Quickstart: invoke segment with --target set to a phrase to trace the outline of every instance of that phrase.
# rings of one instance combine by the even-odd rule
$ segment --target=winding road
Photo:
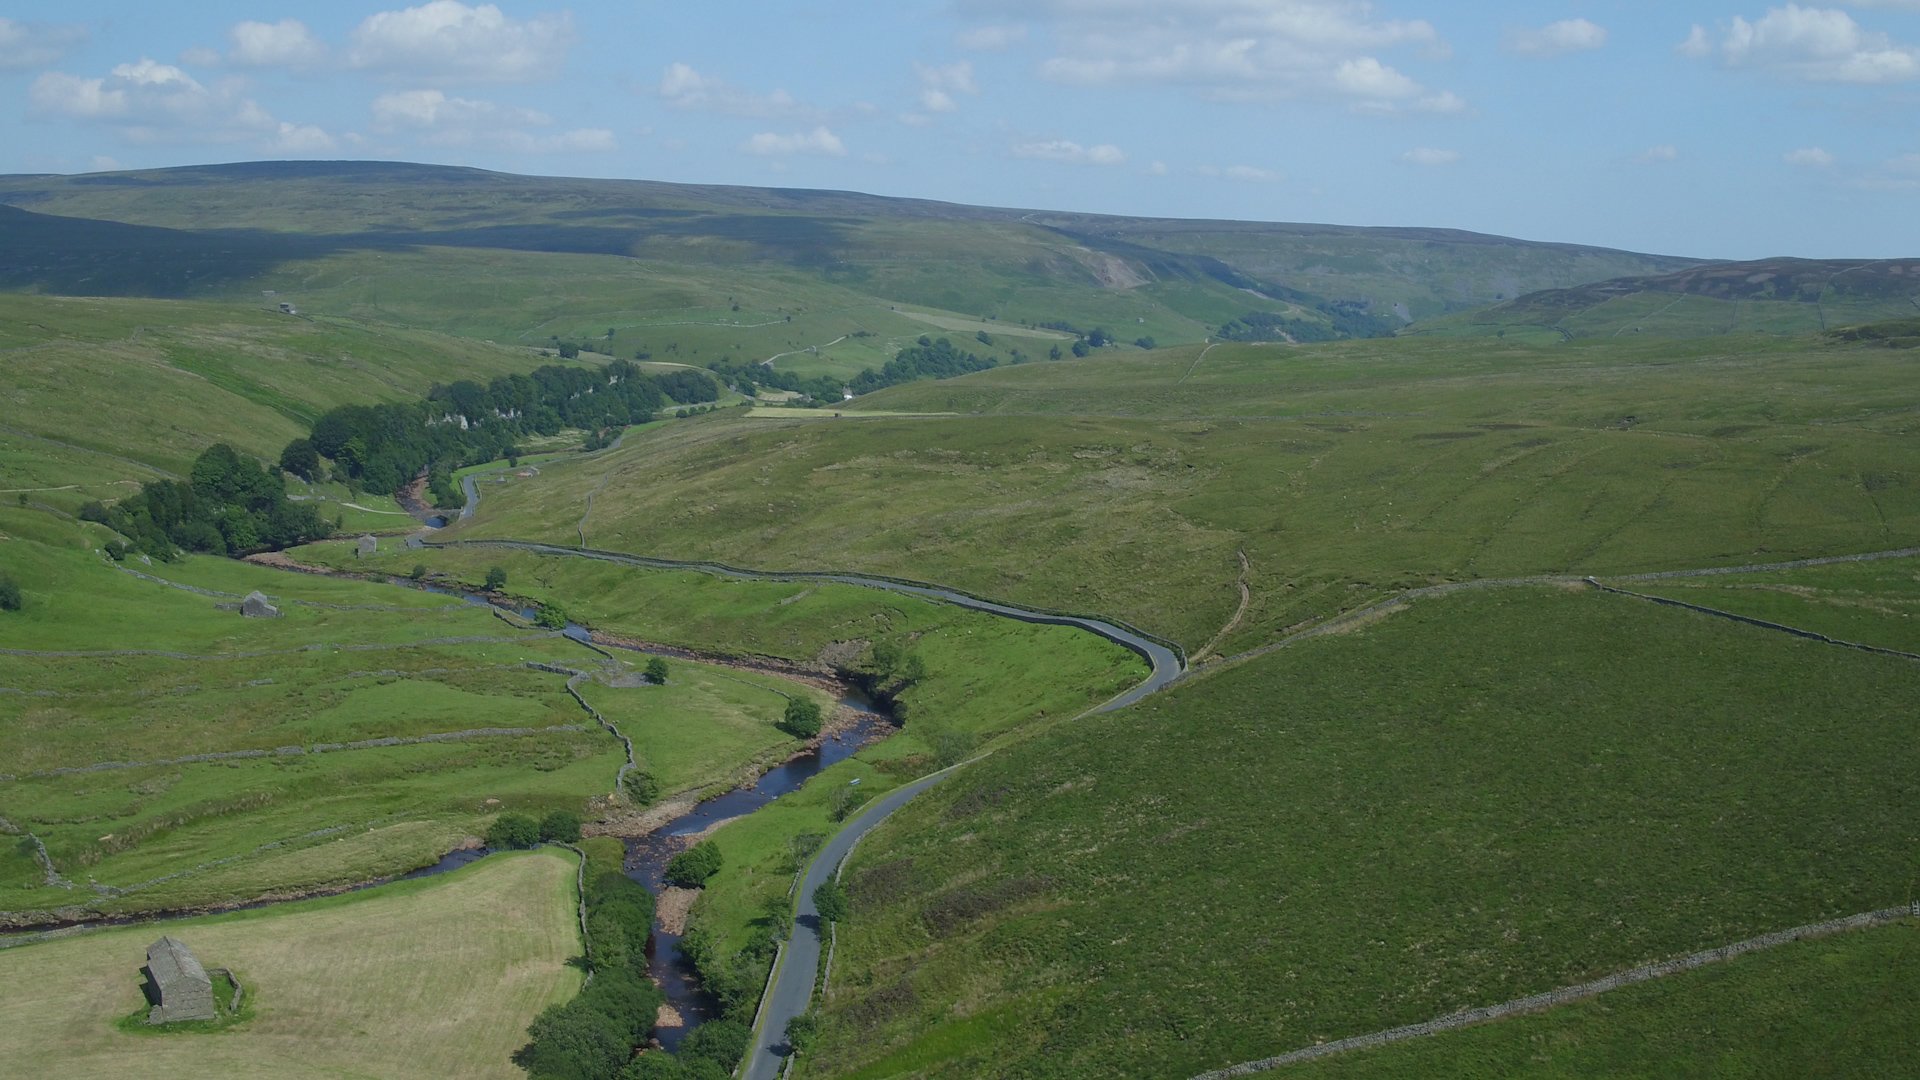
[[[1088,713],[1092,714],[1121,709],[1167,686],[1186,672],[1186,659],[1178,646],[1114,621],[1032,609],[991,600],[937,585],[853,574],[748,570],[714,562],[674,560],[525,541],[503,540],[456,540],[429,544],[436,547],[487,547],[523,551],[547,556],[591,559],[649,569],[693,571],[737,579],[834,583],[881,589],[1030,623],[1078,627],[1122,646],[1147,660],[1150,671],[1146,678]],[[740,1075],[747,1080],[770,1080],[778,1076],[790,1050],[785,1041],[786,1025],[810,1007],[823,944],[823,928],[812,898],[815,889],[835,875],[855,844],[869,831],[923,791],[952,775],[957,766],[913,781],[880,797],[824,845],[808,868],[797,892],[795,925],[764,1000],[747,1064]],[[479,498],[469,476],[462,481],[469,497],[461,517],[469,517]]]
[[[767,571],[743,569],[712,561],[684,561],[526,541],[504,540],[453,540],[431,546],[502,548],[558,557],[584,558],[650,569],[685,570],[738,579],[835,583],[880,589],[1033,623],[1072,626],[1097,634],[1138,654],[1151,666],[1148,677],[1088,714],[1121,709],[1171,684],[1187,672],[1186,656],[1176,645],[1114,621],[1027,608],[990,600],[936,585],[882,577],[814,571]],[[858,841],[903,805],[953,774],[957,766],[915,780],[882,796],[833,836],[808,866],[795,897],[795,922],[791,939],[778,960],[755,1027],[750,1053],[740,1075],[745,1080],[777,1080],[791,1053],[785,1034],[788,1023],[809,1010],[821,961],[824,929],[812,896],[817,888],[835,876]],[[1241,661],[1423,596],[1501,585],[1570,583],[1565,575],[1542,575],[1498,581],[1469,581],[1409,590],[1330,620],[1310,630],[1227,659]],[[1920,549],[1908,549],[1735,567],[1720,567],[1623,576],[1622,580],[1656,580],[1882,559],[1917,554]],[[479,498],[470,476],[462,481],[469,499],[460,516],[470,518]],[[1600,585],[1591,579],[1572,578],[1587,584]]]
[[[557,557],[585,558],[647,569],[691,571],[744,580],[845,584],[905,594],[1030,623],[1071,626],[1086,630],[1131,650],[1148,662],[1151,671],[1146,679],[1100,707],[1104,710],[1122,708],[1170,684],[1185,671],[1185,658],[1176,645],[1121,623],[1092,617],[1052,612],[990,600],[945,587],[899,579],[818,571],[770,571],[745,569],[709,561],[684,561],[536,542],[511,540],[457,540],[440,542],[427,541],[427,546],[507,549]]]

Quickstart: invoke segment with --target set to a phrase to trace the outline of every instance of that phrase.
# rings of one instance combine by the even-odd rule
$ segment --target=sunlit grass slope
[[[1916,677],[1912,662],[1863,654],[1594,591],[1521,588],[1428,600],[1361,631],[1304,643],[1167,692],[1119,715],[1087,720],[980,763],[907,807],[863,842],[846,874],[854,915],[839,931],[826,1046],[809,1063],[810,1076],[1177,1076],[1516,997],[1787,927],[1913,899],[1913,801],[1920,760],[1909,726]]]
[[[754,567],[858,569],[937,581],[1020,602],[1117,616],[1199,647],[1226,623],[1238,604],[1239,550],[1249,556],[1252,606],[1222,650],[1252,648],[1312,620],[1410,586],[1446,580],[1546,573],[1620,573],[1904,547],[1920,531],[1920,476],[1901,352],[1763,339],[1554,348],[1399,340],[1311,348],[1220,346],[1015,367],[871,394],[857,408],[961,414],[786,423],[725,412],[633,436],[618,453],[546,469],[539,482],[502,488],[463,534],[580,542],[612,550],[718,558]]]

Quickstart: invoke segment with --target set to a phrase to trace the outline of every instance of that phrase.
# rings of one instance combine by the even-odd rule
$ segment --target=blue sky
[[[1301,0],[905,0],[887,3],[583,0],[277,3],[267,0],[78,4],[15,0],[0,18],[0,172],[72,172],[270,158],[376,158],[467,164],[513,172],[846,189],[985,204],[1153,215],[1444,227],[1705,257],[1920,255],[1920,0],[1775,5],[1765,0],[1569,3]]]

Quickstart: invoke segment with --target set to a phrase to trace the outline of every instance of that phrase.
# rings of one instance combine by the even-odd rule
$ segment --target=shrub
[[[847,895],[838,881],[830,879],[814,890],[813,898],[816,909],[820,917],[830,922],[837,922],[845,920],[849,913],[849,903]]]
[[[645,668],[644,676],[647,682],[656,685],[664,685],[668,679],[669,669],[666,660],[660,657],[653,657],[648,662]]]
[[[486,575],[484,587],[487,591],[496,592],[504,588],[507,582],[507,574],[503,568],[496,566],[489,569]]]
[[[831,800],[830,815],[833,821],[843,821],[871,798],[870,793],[853,786],[843,786],[837,790]]]
[[[558,810],[546,815],[539,824],[539,837],[541,841],[572,843],[577,843],[581,837],[582,821],[579,815],[570,811]]]
[[[535,620],[536,624],[544,628],[557,630],[566,628],[569,618],[563,609],[556,605],[548,604],[542,604],[538,609]]]
[[[811,698],[802,696],[789,699],[782,719],[779,725],[780,729],[797,738],[810,739],[818,735],[822,728],[820,705]]]
[[[420,581],[425,579],[430,571],[425,564],[415,564],[410,573],[411,580]]]
[[[0,610],[11,611],[19,611],[23,605],[23,599],[21,591],[17,583],[8,575],[0,574]]]
[[[541,824],[528,815],[516,813],[503,813],[496,818],[487,830],[484,841],[488,848],[498,850],[530,848],[540,841]]]
[[[817,1043],[821,1033],[821,1023],[818,1015],[813,1009],[789,1019],[785,1033],[787,1042],[794,1053],[803,1054],[810,1052]]]
[[[637,768],[628,772],[624,782],[627,795],[635,804],[644,807],[652,804],[659,797],[660,787],[657,778],[647,771]]]
[[[725,1074],[730,1074],[744,1056],[751,1041],[751,1032],[746,1024],[730,1020],[715,1020],[698,1025],[683,1040],[678,1055],[684,1064],[692,1067],[703,1061],[719,1066]]]
[[[669,884],[691,888],[699,888],[721,868],[722,858],[719,848],[711,841],[703,841],[676,855],[668,862],[663,875]]]
[[[633,1059],[619,1075],[620,1080],[689,1080],[690,1075],[684,1065],[673,1055],[661,1050],[650,1050]]]

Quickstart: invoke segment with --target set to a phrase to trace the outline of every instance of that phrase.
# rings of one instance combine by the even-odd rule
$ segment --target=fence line
[[[1773,622],[1672,598],[1640,593],[1607,585],[1588,577],[1585,583],[1604,592],[1680,608],[1757,627],[1786,633],[1816,642],[1913,660],[1920,660],[1920,654],[1833,638],[1818,632]]]
[[[1877,910],[1773,932],[1682,957],[1647,964],[1592,981],[1447,1015],[1436,1019],[1321,1044],[1196,1075],[1192,1080],[1229,1080],[1342,1053],[1428,1036],[1520,1013],[1535,1011],[1587,999],[1611,990],[1729,960],[1739,956],[1793,942],[1920,917],[1920,900],[1904,906]]]
[[[382,737],[342,743],[321,743],[270,748],[205,753],[151,761],[106,761],[83,766],[63,767],[19,775],[0,774],[0,782],[43,778],[152,767],[161,767],[220,761],[299,756],[344,751],[501,737],[521,737],[555,732],[576,733],[588,730],[577,723],[542,727],[506,728],[481,728],[408,737]]]

